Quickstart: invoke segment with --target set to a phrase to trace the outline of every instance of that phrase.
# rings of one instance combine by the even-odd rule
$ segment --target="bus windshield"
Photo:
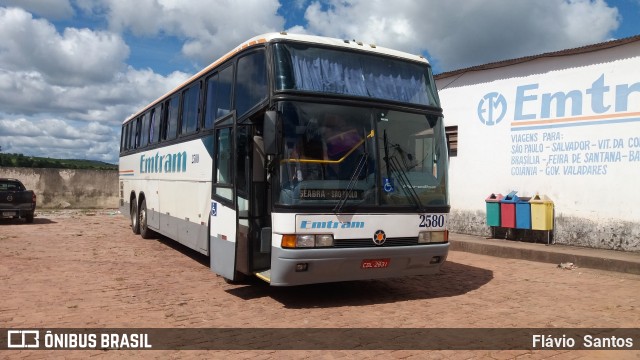
[[[439,107],[439,102],[430,67],[425,63],[417,63],[394,58],[356,52],[351,52],[291,43],[278,43],[274,45],[276,61],[276,90],[289,90],[354,96],[428,106]]]
[[[399,206],[423,209],[428,206],[441,206],[447,204],[446,177],[447,156],[441,117],[386,109],[299,102],[281,102],[279,106],[283,130],[282,153],[279,169],[280,192],[276,203],[283,205],[309,205],[334,206],[341,202],[349,205],[366,206]]]

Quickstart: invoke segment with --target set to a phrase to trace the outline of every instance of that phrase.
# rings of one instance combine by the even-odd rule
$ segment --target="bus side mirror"
[[[277,151],[276,140],[276,125],[277,111],[266,111],[264,118],[263,140],[264,144],[264,150],[266,155],[275,155]]]

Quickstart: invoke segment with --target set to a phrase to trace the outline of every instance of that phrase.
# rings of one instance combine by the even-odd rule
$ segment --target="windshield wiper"
[[[418,195],[410,181],[406,173],[395,156],[389,156],[388,151],[389,144],[385,128],[383,136],[385,157],[385,161],[387,166],[387,173],[395,173],[398,178],[400,185],[405,193],[412,201],[419,211],[424,212],[424,207],[421,202]]]
[[[339,214],[349,198],[359,178],[362,171],[366,166],[369,155],[367,143],[367,139],[373,137],[375,133],[372,129],[369,134],[364,136],[364,151],[361,155],[359,159],[358,163],[356,167],[351,175],[350,181],[343,195],[337,205],[333,209],[334,213]]]

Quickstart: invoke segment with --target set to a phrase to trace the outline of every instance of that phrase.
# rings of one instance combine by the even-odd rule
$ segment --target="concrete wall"
[[[450,159],[451,230],[470,234],[489,235],[489,229],[485,222],[485,198],[493,193],[507,194],[514,189],[519,196],[547,195],[555,203],[555,239],[557,243],[630,251],[640,251],[640,114],[640,41],[607,49],[579,54],[542,58],[499,68],[474,71],[438,79],[437,83],[447,126],[458,125],[458,153]]]
[[[0,167],[0,177],[17,178],[30,190],[34,190],[37,196],[37,208],[41,209],[46,208],[117,208],[119,199],[118,194],[118,170],[80,170],[58,169],[26,168]]]

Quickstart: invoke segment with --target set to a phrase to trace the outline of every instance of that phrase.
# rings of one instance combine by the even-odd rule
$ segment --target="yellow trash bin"
[[[553,228],[554,206],[553,201],[546,196],[541,196],[537,194],[529,201],[531,208],[531,229],[536,230],[552,230]]]

